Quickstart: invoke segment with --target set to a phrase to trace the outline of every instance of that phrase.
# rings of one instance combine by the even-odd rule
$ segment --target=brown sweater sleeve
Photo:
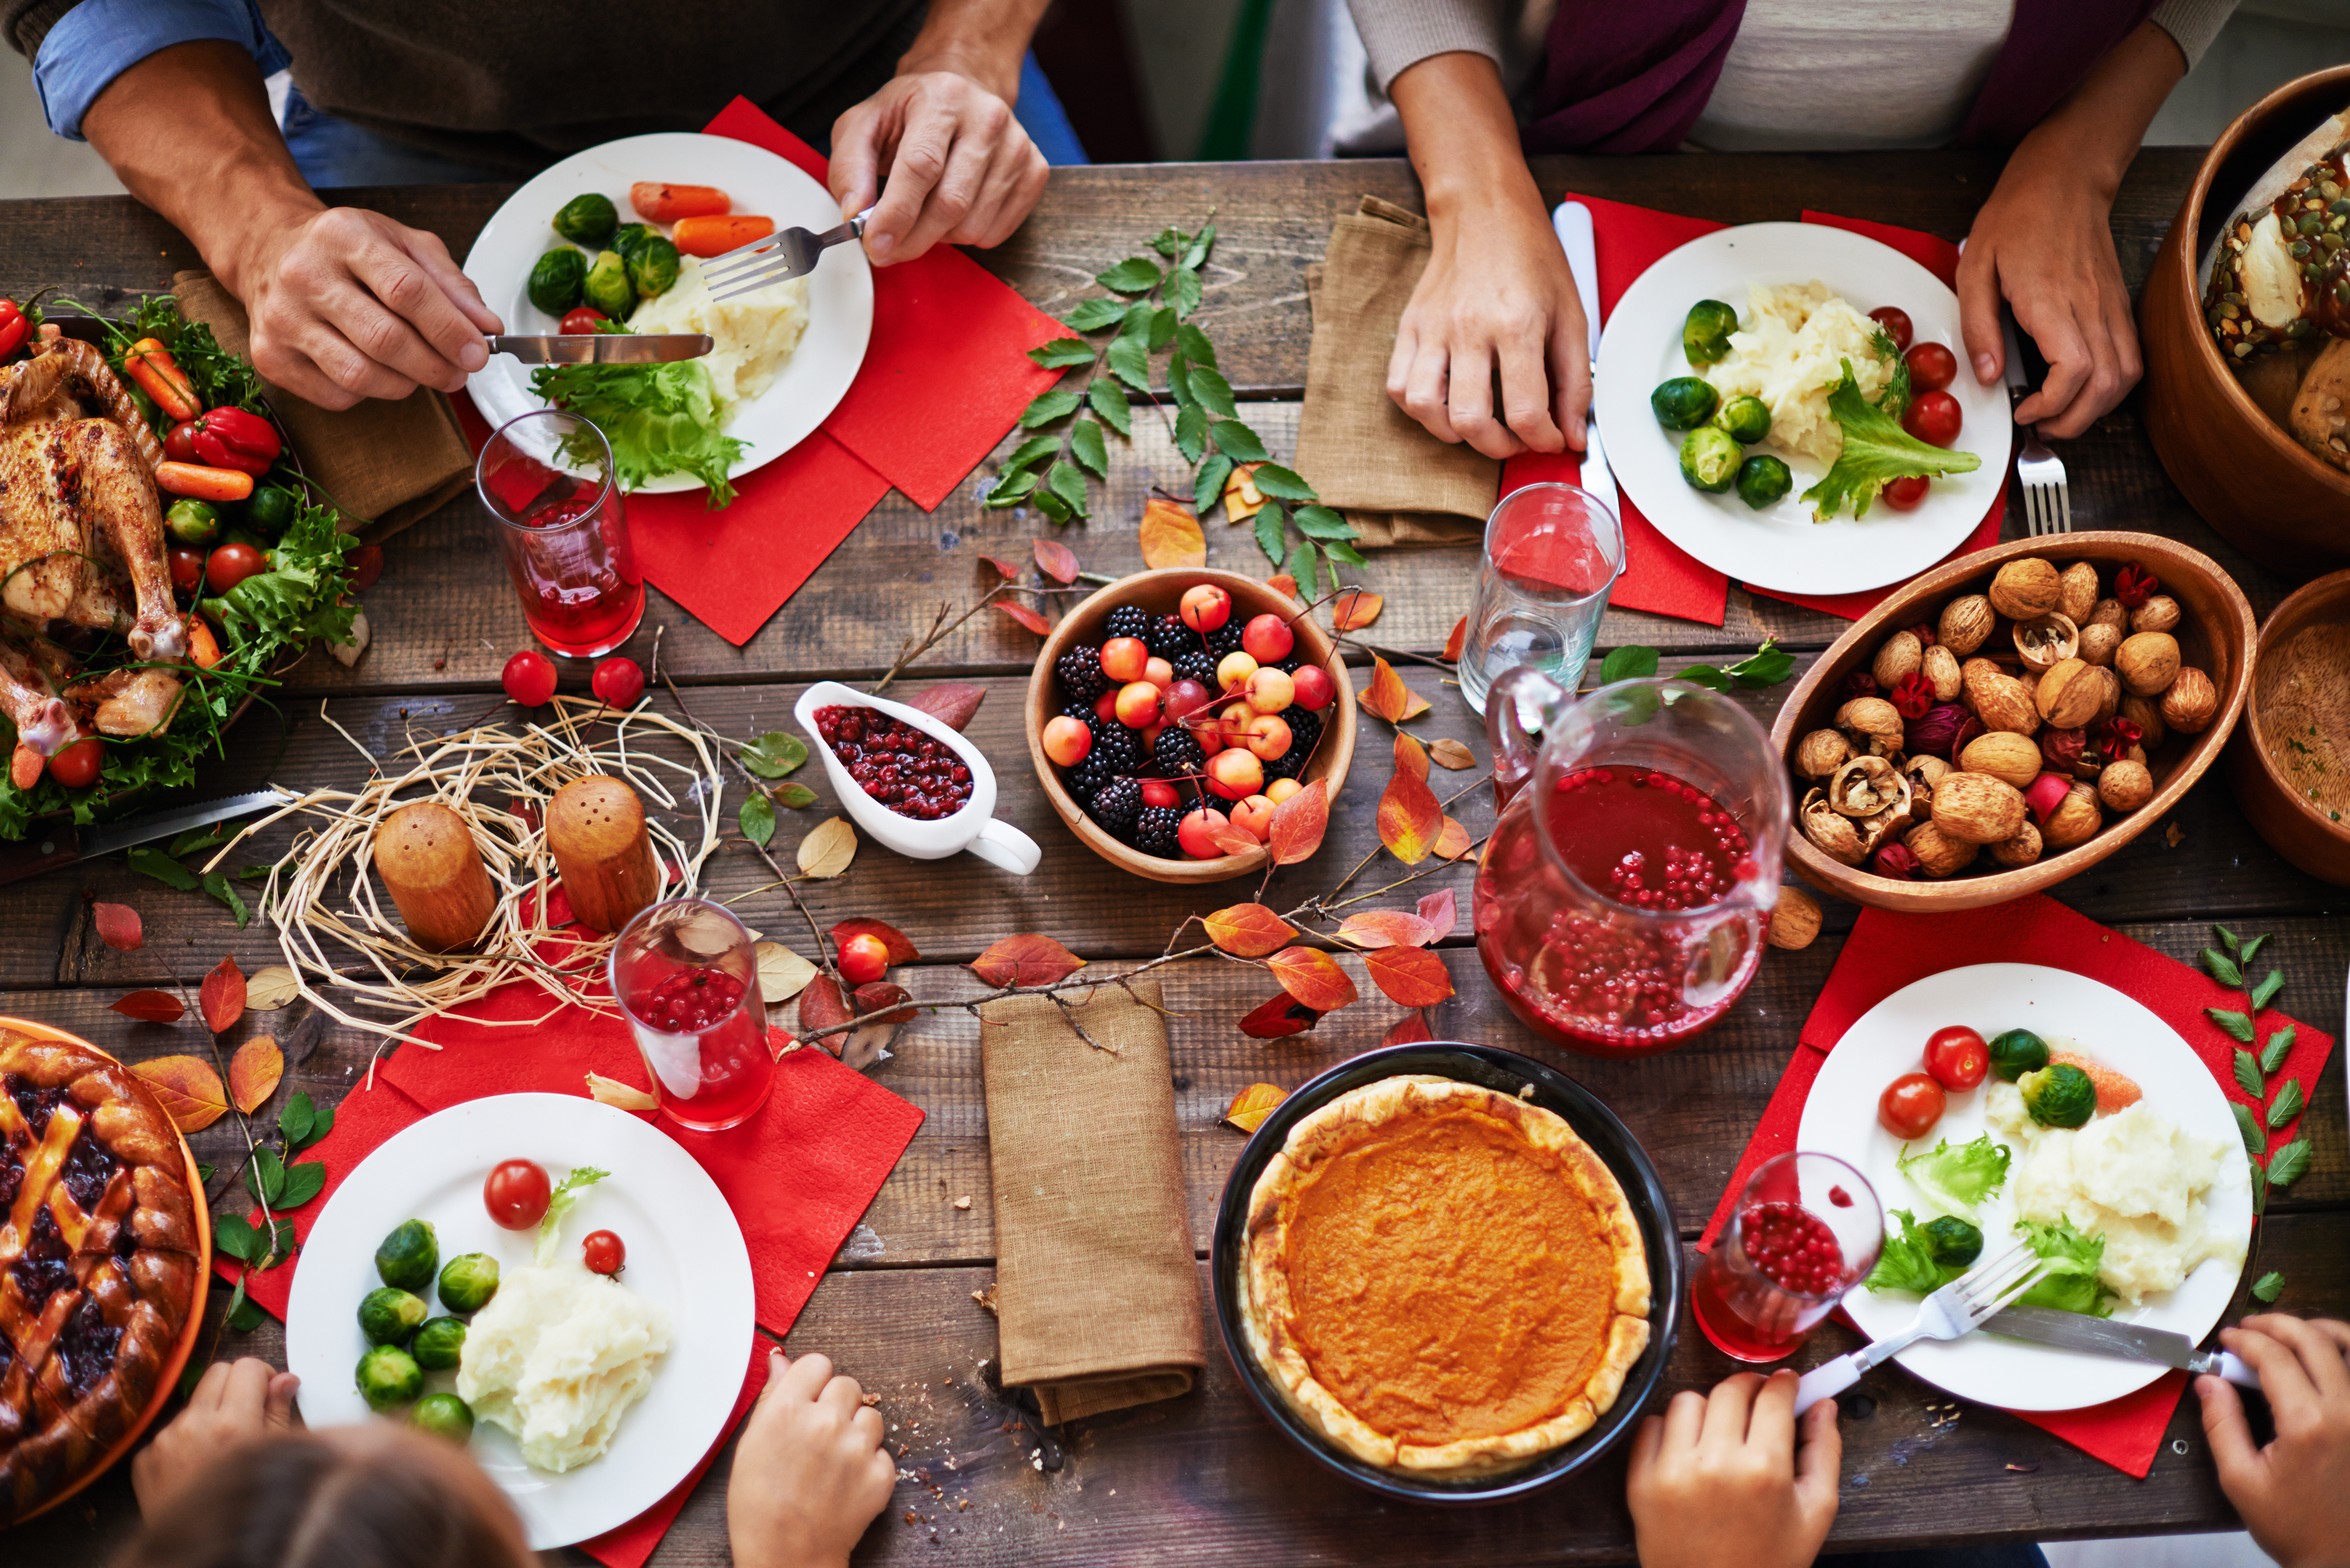
[[[4,29],[9,44],[29,61],[36,57],[40,45],[49,30],[77,4],[78,0],[0,0],[0,29]]]

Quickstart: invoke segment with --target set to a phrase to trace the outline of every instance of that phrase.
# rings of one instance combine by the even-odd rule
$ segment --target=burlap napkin
[[[1498,493],[1502,465],[1463,443],[1446,443],[1432,436],[1388,396],[1385,386],[1399,321],[1430,255],[1429,228],[1424,219],[1391,203],[1366,195],[1358,210],[1336,220],[1325,262],[1306,274],[1313,327],[1296,453],[1298,470],[1361,532],[1360,545],[1454,542],[1480,538]]]
[[[268,401],[291,437],[304,472],[332,496],[354,529],[372,543],[382,540],[437,509],[470,483],[474,462],[446,396],[425,388],[399,401],[368,400],[339,412],[320,408],[272,385]],[[249,322],[243,306],[207,272],[175,274],[174,291],[184,317],[209,325],[224,348],[249,356]]]
[[[1002,1377],[1005,1384],[1032,1386],[1047,1425],[1188,1393],[1206,1362],[1192,1242],[1188,1223],[1169,1050],[1155,982],[1135,982],[1147,1006],[1112,987],[1096,991],[1076,1012],[1098,1049],[1078,1037],[1049,997],[1018,997],[987,1004],[981,1033],[995,1209]]]

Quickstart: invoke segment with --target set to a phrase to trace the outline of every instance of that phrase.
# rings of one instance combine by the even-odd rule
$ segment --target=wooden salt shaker
[[[549,801],[546,814],[546,839],[575,918],[597,930],[614,933],[660,896],[662,881],[639,798],[625,782],[609,776],[590,774],[564,786]]]
[[[407,805],[389,815],[378,829],[373,850],[374,864],[418,947],[443,952],[472,950],[494,913],[498,898],[467,822],[446,805],[427,801]]]

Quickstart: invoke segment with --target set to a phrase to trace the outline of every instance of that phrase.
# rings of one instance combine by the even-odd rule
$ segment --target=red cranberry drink
[[[630,921],[615,941],[610,959],[610,981],[649,1069],[661,1110],[679,1125],[694,1130],[715,1131],[737,1125],[761,1107],[770,1090],[774,1068],[750,934],[728,910],[706,900],[687,898],[651,905]]]
[[[1883,1220],[1872,1189],[1852,1168],[1831,1156],[1799,1152],[1779,1156],[1759,1167],[1699,1267],[1691,1287],[1692,1315],[1708,1338],[1729,1355],[1756,1363],[1775,1361],[1799,1347],[1846,1292],[1873,1268],[1881,1247]]]
[[[818,709],[815,716],[817,735],[845,766],[853,781],[875,801],[901,816],[928,821],[949,817],[970,803],[972,794],[972,773],[953,747],[879,710],[850,705],[834,705]]]
[[[518,417],[494,434],[477,463],[477,485],[484,502],[499,520],[504,560],[534,636],[553,653],[571,657],[599,656],[624,642],[641,620],[646,589],[632,557],[619,492],[608,480],[608,450],[591,423],[551,409]],[[601,454],[601,463],[581,466],[580,452]],[[553,465],[558,450],[566,468]]]

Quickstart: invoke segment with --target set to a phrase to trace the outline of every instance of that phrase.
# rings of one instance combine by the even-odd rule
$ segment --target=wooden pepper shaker
[[[598,931],[615,932],[660,896],[662,880],[639,798],[625,782],[607,775],[590,774],[563,786],[549,801],[546,814],[546,838],[575,918]]]
[[[494,913],[498,897],[466,820],[444,804],[428,801],[407,805],[390,815],[379,827],[373,850],[374,864],[418,947],[445,952],[472,950]]]

